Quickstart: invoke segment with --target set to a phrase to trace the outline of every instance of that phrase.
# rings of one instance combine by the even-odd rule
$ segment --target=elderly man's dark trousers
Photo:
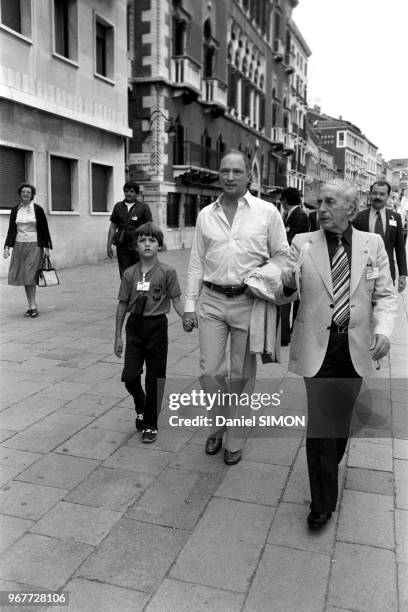
[[[338,493],[338,466],[344,454],[347,444],[354,405],[362,384],[362,379],[355,370],[350,357],[347,332],[342,334],[330,333],[328,348],[321,368],[313,378],[305,378],[308,404],[308,423],[306,445],[306,449],[311,495],[311,510],[321,513],[332,512],[336,509]]]

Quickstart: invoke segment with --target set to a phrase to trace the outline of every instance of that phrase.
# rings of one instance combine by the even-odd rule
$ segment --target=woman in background
[[[49,255],[49,249],[53,249],[46,216],[43,209],[33,202],[36,191],[35,187],[28,183],[22,183],[18,190],[21,202],[11,210],[8,231],[4,248],[4,258],[8,258],[10,254],[10,248],[12,248],[12,253],[8,275],[8,285],[24,286],[28,303],[28,309],[23,316],[34,318],[39,314],[36,301],[36,287],[38,271],[44,254]]]

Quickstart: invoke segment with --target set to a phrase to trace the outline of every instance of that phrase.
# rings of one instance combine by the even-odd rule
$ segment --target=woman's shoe
[[[28,309],[24,314],[23,316],[26,317],[31,317],[32,309]]]
[[[37,308],[35,308],[31,310],[31,312],[30,316],[33,318],[37,317],[39,314],[39,312]]]

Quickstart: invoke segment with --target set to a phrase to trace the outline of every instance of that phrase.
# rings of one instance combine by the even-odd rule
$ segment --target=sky
[[[308,0],[300,0],[291,15],[313,53],[308,62],[308,105],[320,104],[322,112],[334,117],[340,116],[358,126],[368,139],[376,145],[387,161],[392,158],[408,158],[408,0]]]

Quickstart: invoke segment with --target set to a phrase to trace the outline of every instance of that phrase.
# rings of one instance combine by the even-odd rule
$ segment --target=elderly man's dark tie
[[[385,236],[384,231],[383,223],[380,210],[379,212],[378,210],[376,213],[376,219],[375,223],[374,232],[380,235],[384,239]]]
[[[342,242],[342,235],[337,236],[338,243],[338,247],[334,255],[332,262],[332,281],[334,297],[334,303],[333,322],[339,326],[344,325],[348,322],[350,313],[349,304],[350,282],[350,274],[348,258]]]

